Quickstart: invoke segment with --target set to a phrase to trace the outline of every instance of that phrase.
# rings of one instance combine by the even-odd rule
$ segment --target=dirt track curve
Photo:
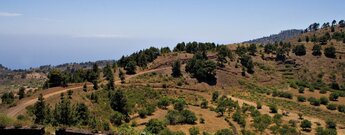
[[[10,108],[9,109],[5,111],[5,114],[10,117],[15,117],[20,114],[21,114],[21,112],[25,111],[26,107],[27,107],[36,103],[38,99],[37,98],[38,95],[37,95],[33,98],[31,97],[23,99],[22,101],[18,102],[18,105]],[[80,89],[84,86],[76,86],[78,87],[65,88],[55,91],[50,90],[52,89],[48,89],[43,91],[47,91],[47,93],[42,95],[46,99],[53,96],[58,95],[62,93],[64,93],[68,91],[69,90],[75,90]],[[130,75],[126,76],[126,79],[128,79],[147,73],[154,72],[164,70],[171,68],[172,67],[168,67],[164,68],[154,69],[151,70],[143,71],[133,75]],[[114,82],[116,83],[120,83],[120,80],[116,81]],[[92,87],[94,85],[88,85],[88,87]],[[48,92],[49,91],[53,91],[52,92]]]

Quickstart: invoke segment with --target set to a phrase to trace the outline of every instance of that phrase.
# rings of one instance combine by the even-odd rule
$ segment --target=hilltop
[[[246,41],[242,43],[247,43],[262,44],[266,44],[270,43],[272,44],[276,42],[284,41],[292,38],[297,37],[301,34],[302,34],[303,30],[292,29],[290,30],[286,30],[279,32],[281,33],[271,35],[269,36],[260,38],[247,41]]]

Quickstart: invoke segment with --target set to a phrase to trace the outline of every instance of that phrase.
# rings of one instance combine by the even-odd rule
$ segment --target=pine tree
[[[125,83],[125,72],[124,74],[123,70],[119,69],[119,77],[121,81],[121,83]]]
[[[181,64],[179,60],[177,60],[173,63],[172,68],[172,76],[175,77],[180,77],[182,75],[181,70]]]
[[[22,87],[19,89],[18,96],[19,94],[19,99],[21,99],[25,97],[25,89],[26,88]]]
[[[42,94],[40,94],[38,98],[38,101],[35,103],[33,112],[35,116],[34,120],[35,118],[34,122],[38,124],[43,124],[43,123],[45,120],[46,116],[45,111],[46,113],[46,105]]]
[[[111,108],[115,111],[117,111],[123,114],[127,115],[128,113],[128,111],[126,107],[127,103],[127,99],[123,92],[121,90],[117,90],[112,94],[111,94],[110,98],[110,102]]]

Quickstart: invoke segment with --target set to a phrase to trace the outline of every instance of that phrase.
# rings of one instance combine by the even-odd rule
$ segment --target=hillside
[[[270,43],[272,44],[276,42],[284,41],[298,36],[304,31],[302,30],[293,29],[289,30],[285,30],[280,32],[281,33],[271,35],[269,36],[260,38],[247,41],[246,41],[242,43],[247,43],[262,44],[266,44]]]
[[[68,131],[78,131],[82,129],[89,133],[99,133],[138,134],[143,133],[180,135],[185,134],[241,134],[299,134],[314,134],[322,132],[326,133],[341,134],[345,133],[345,37],[344,27],[340,24],[307,30],[302,33],[298,30],[285,31],[280,34],[240,44],[222,45],[198,42],[179,43],[172,49],[165,47],[160,49],[153,47],[139,51],[115,61],[107,61],[99,63],[71,64],[44,68],[47,72],[41,83],[40,89],[32,91],[30,87],[25,87],[22,93],[15,91],[3,94],[0,110],[8,116],[0,116],[8,121],[0,123],[4,126],[13,126],[17,129],[24,129],[28,126],[44,125],[48,133],[54,133],[56,129],[67,127]]]

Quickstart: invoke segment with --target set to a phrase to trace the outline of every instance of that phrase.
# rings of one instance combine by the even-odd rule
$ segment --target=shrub
[[[303,45],[298,45],[293,48],[293,54],[294,52],[296,56],[302,56],[306,54],[306,47]]]
[[[318,106],[320,106],[320,100],[313,97],[309,97],[311,98],[308,98],[308,102],[309,101],[311,105]]]
[[[200,123],[203,124],[205,124],[205,120],[202,116],[200,119]]]
[[[269,112],[273,113],[277,113],[278,111],[278,109],[276,105],[275,104],[271,104],[269,107],[271,111]]]
[[[152,120],[148,120],[150,121],[146,124],[145,131],[147,131],[154,134],[158,134],[158,133],[166,128],[166,124],[163,122],[157,119],[150,119]]]
[[[233,134],[232,130],[228,129],[220,129],[222,130],[218,130],[215,134],[216,135],[233,135]]]
[[[219,97],[220,93],[218,91],[214,91],[212,94],[212,100],[213,102],[217,101],[217,100]]]
[[[197,122],[197,118],[194,113],[188,110],[183,110],[181,113],[183,117],[184,115],[185,121],[184,122],[188,124],[194,124],[195,122],[196,120]]]
[[[184,110],[186,103],[184,99],[180,98],[176,100],[174,104],[174,109],[180,111]]]
[[[148,104],[147,106],[146,104],[146,108],[145,106],[147,113],[147,115],[151,115],[155,112],[156,108],[157,107],[153,104]]]
[[[207,109],[208,107],[208,101],[206,99],[202,99],[204,100],[202,101],[200,106],[202,107],[200,108]]]
[[[111,114],[110,121],[111,123],[115,125],[121,125],[122,124],[122,120],[124,119],[123,113],[122,115],[121,113],[116,111],[112,116]]]
[[[305,88],[303,87],[301,87],[298,89],[299,93],[304,93]]]
[[[341,112],[345,112],[345,105],[339,105],[338,107],[338,111]]]
[[[336,110],[337,109],[337,105],[335,104],[331,103],[327,105],[327,109],[332,110]]]
[[[143,108],[139,110],[138,113],[140,118],[145,118],[147,114],[147,110],[144,108]]]
[[[307,99],[303,96],[298,96],[297,98],[298,102],[305,102],[306,100]]]
[[[328,92],[323,88],[321,89],[320,89],[319,93],[322,94],[326,94]]]
[[[305,131],[310,129],[312,125],[311,121],[307,120],[303,120],[301,123],[300,127]]]
[[[199,128],[195,127],[193,127],[189,129],[189,131],[190,135],[199,135],[200,131],[199,133]]]
[[[339,97],[339,94],[334,92],[329,95],[329,100],[333,101],[337,101]]]
[[[333,120],[329,119],[326,121],[327,128],[335,129],[337,125],[336,124]]]
[[[328,47],[324,49],[324,55],[329,58],[335,58],[336,56],[336,51],[335,47],[331,46],[332,47]]]
[[[320,103],[324,105],[327,105],[329,102],[328,98],[324,96],[323,95],[320,99]]]
[[[157,104],[159,108],[163,109],[167,109],[165,108],[170,105],[170,99],[168,97],[164,97],[160,99]]]
[[[258,109],[262,109],[262,103],[261,102],[257,102],[257,107],[256,108]]]

